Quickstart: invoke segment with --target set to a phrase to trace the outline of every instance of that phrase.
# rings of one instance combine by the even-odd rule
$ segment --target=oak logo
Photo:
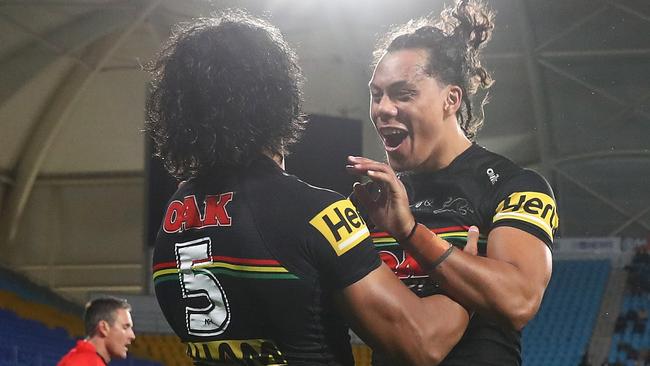
[[[558,216],[556,210],[556,205],[554,199],[548,195],[540,192],[514,192],[498,205],[493,221],[495,222],[506,219],[510,219],[523,221],[536,226],[544,231],[552,240],[554,232],[558,225]]]
[[[321,211],[310,220],[310,224],[316,228],[327,240],[333,248],[338,256],[343,254],[361,242],[361,241],[369,236],[369,232],[365,223],[350,200],[345,199],[336,202]]]
[[[218,226],[231,226],[231,217],[226,210],[226,206],[233,198],[233,192],[229,192],[218,195],[205,195],[203,212],[200,212],[196,199],[194,195],[184,197],[183,201],[177,200],[171,201],[167,208],[163,223],[163,230],[167,233],[173,233],[191,229],[200,229],[205,227]]]

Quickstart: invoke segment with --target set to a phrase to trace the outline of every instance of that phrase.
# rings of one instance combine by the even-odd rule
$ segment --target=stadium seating
[[[0,269],[0,366],[48,366],[55,365],[61,357],[71,349],[79,338],[83,337],[83,326],[81,318],[81,307],[59,297],[49,289],[33,284],[23,277],[5,269]],[[146,344],[154,342],[157,336],[153,336],[154,341],[147,340],[148,336],[137,334],[138,339],[132,344],[127,360],[113,360],[110,365],[125,366],[156,366],[167,365],[174,366],[189,365],[189,362],[178,362],[179,354],[173,354],[174,359],[167,360],[155,357],[147,351]],[[187,360],[183,350],[179,355]]]
[[[610,268],[609,260],[596,260],[574,261],[554,261],[553,275],[538,315],[529,324],[523,331],[523,358],[525,366],[552,365],[578,365],[590,339]],[[58,300],[53,300],[47,295],[39,294],[39,289],[32,286],[17,286],[11,281],[4,281],[0,272],[0,366],[33,366],[52,365],[73,346],[75,339],[82,336],[82,326],[79,314],[66,313],[54,307],[62,303]],[[174,335],[147,334],[138,333],[137,338],[130,351],[130,357],[125,360],[114,360],[110,365],[125,366],[190,366],[191,362],[185,354],[185,348]],[[614,346],[621,342],[626,342],[638,348],[647,347],[650,343],[649,326],[641,336],[633,332],[631,325],[621,334],[615,335],[610,359],[624,359],[628,356]],[[363,345],[352,345],[357,366],[370,364],[371,350]],[[646,297],[633,297],[625,300],[622,311],[644,307],[650,310],[650,300]],[[40,344],[36,350],[34,344]]]
[[[45,286],[40,286],[30,281],[25,277],[6,268],[0,267],[0,290],[12,293],[16,296],[31,303],[47,305],[60,310],[71,313],[80,317],[83,310],[81,306],[63,298]]]
[[[574,366],[579,364],[582,356],[586,350],[593,330],[610,270],[610,262],[606,260],[567,260],[553,262],[553,274],[545,295],[542,305],[536,317],[524,328],[522,344],[524,365],[531,366],[553,365],[558,366]]]
[[[70,336],[66,330],[60,327],[52,328],[38,321],[20,317],[10,310],[0,309],[0,346],[0,366],[46,366],[55,365],[62,356],[75,345],[76,340]],[[135,366],[161,366],[157,362],[130,357],[125,360],[114,360],[110,365]]]
[[[609,365],[628,365],[633,366],[637,365],[637,361],[644,357],[643,353],[650,349],[650,326],[648,322],[648,313],[650,313],[650,294],[648,281],[650,281],[650,256],[646,250],[637,252],[632,262],[627,268],[629,272],[626,294],[623,298],[618,321],[620,322],[613,335],[608,357]],[[646,365],[650,355],[646,355]]]

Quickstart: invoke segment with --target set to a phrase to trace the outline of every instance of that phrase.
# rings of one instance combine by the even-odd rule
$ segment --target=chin
[[[402,172],[414,170],[418,167],[420,161],[417,158],[417,157],[411,154],[402,154],[395,152],[387,154],[387,161],[391,168],[396,172]]]
[[[392,159],[389,155],[387,161],[390,167],[396,172],[400,172],[405,170],[404,168],[404,164],[398,160],[396,159]]]
[[[390,160],[388,161],[391,168],[397,173],[406,171],[411,170],[408,165],[403,163],[388,159]]]
[[[113,355],[112,354],[112,358],[117,359],[126,359],[128,355],[127,352],[123,352],[121,353],[117,353]]]

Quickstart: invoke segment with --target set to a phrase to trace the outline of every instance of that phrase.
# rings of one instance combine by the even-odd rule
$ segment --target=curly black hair
[[[428,64],[425,71],[430,75],[445,83],[459,86],[463,92],[462,104],[457,114],[458,122],[464,133],[470,140],[474,139],[483,122],[483,107],[487,100],[487,94],[480,102],[481,116],[475,116],[470,96],[475,95],[479,87],[486,89],[492,85],[493,79],[480,62],[480,51],[490,39],[494,26],[494,12],[481,0],[456,0],[454,7],[446,7],[437,19],[430,15],[393,28],[382,38],[373,54],[373,68],[385,53],[405,49],[422,49],[428,52]]]
[[[154,141],[155,154],[160,157],[169,173],[182,180],[206,174],[220,168],[244,167],[262,154],[285,154],[289,145],[296,141],[304,128],[305,118],[302,112],[302,89],[303,77],[295,53],[286,43],[278,29],[266,21],[252,16],[242,10],[226,10],[217,15],[178,25],[158,56],[147,68],[153,78],[146,106],[145,130]]]

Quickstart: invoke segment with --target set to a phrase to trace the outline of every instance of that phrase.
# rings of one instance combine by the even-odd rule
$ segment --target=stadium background
[[[376,159],[382,156],[381,147],[367,117],[370,54],[377,37],[391,25],[441,9],[442,1],[362,1],[88,0],[0,0],[0,265],[0,365],[50,365],[80,333],[77,320],[82,302],[103,292],[128,297],[133,304],[138,342],[127,365],[186,364],[150,298],[149,223],[157,210],[150,198],[166,191],[141,131],[148,78],[141,68],[169,35],[171,25],[225,7],[244,7],[257,16],[267,14],[297,50],[307,78],[305,111],[313,116],[306,140],[288,162],[288,170],[305,177],[307,181],[345,191],[350,182],[343,171],[345,151],[359,151]],[[547,176],[557,195],[561,222],[554,258],[554,275],[541,311],[524,332],[524,365],[578,365],[585,353],[593,364],[627,362],[646,357],[650,342],[649,327],[643,326],[650,304],[645,287],[650,279],[647,251],[650,219],[650,2],[644,0],[490,0],[497,13],[494,38],[485,51],[485,62],[496,78],[486,110],[486,124],[479,136],[479,143]],[[361,346],[355,348],[358,364],[366,364],[368,352]],[[40,349],[27,346],[36,339],[48,339]]]

